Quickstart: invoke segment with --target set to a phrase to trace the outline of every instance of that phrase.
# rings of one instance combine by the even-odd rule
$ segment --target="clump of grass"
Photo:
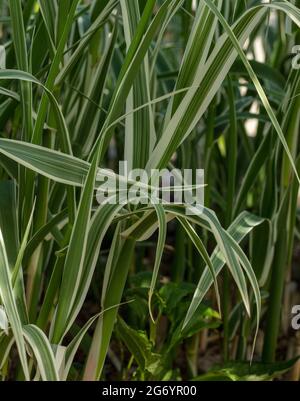
[[[0,193],[0,373],[3,379],[88,380],[110,379],[112,368],[117,379],[165,380],[196,377],[200,380],[223,378],[246,379],[249,375],[265,381],[291,369],[296,359],[276,362],[276,349],[284,350],[278,336],[287,332],[287,321],[280,317],[292,307],[291,298],[296,302],[297,293],[287,294],[294,278],[292,264],[298,229],[300,70],[291,59],[293,46],[299,43],[300,2],[279,1],[270,3],[212,0],[196,1],[184,0],[76,0],[60,1],[11,0],[1,2],[0,43],[5,49],[5,68],[0,69],[0,154],[1,170]],[[96,203],[97,177],[109,168],[116,170],[121,159],[133,169],[204,169],[205,177],[205,205],[197,214],[185,213],[190,206],[151,202],[147,205]],[[198,377],[200,351],[204,354],[214,338],[223,340],[217,354],[222,365]],[[255,61],[258,43],[262,37],[264,62]],[[185,349],[185,363],[181,366],[177,354]],[[78,349],[85,358],[76,363]],[[288,354],[297,358],[296,347]],[[128,186],[126,176],[118,176]]]

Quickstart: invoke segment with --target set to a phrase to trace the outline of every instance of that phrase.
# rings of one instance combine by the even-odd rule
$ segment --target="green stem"
[[[172,281],[178,283],[182,282],[184,278],[185,268],[185,231],[184,229],[179,222],[176,222],[176,228],[175,249],[174,258],[171,275],[172,273]]]
[[[235,106],[234,101],[234,92],[232,82],[230,77],[228,77],[227,81],[228,87],[228,91],[230,124],[227,139],[227,157],[228,173],[227,196],[226,209],[225,222],[227,228],[230,224],[233,216],[236,175],[237,147],[237,123]],[[230,276],[228,270],[225,268],[223,276],[223,303],[222,301],[223,309],[223,357],[225,361],[228,361],[229,355],[229,323],[230,301]]]
[[[118,307],[109,310],[100,317],[95,331],[92,344],[85,369],[83,380],[99,380],[101,376],[114,326],[114,325],[118,311]],[[107,289],[103,307],[104,310],[120,304],[124,290],[129,270],[132,264],[136,240],[132,238],[129,238],[125,240],[116,265],[111,277],[109,285]]]
[[[288,211],[288,204],[289,196],[286,196],[286,198],[281,209],[281,215],[278,224],[278,236],[275,247],[275,253],[270,285],[270,293],[268,306],[267,319],[263,352],[262,358],[264,363],[271,363],[275,361],[277,342],[279,333],[280,325],[282,301],[286,271],[287,245],[287,237],[286,222]]]

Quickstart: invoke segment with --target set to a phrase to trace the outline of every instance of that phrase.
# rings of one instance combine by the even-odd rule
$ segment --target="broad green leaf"
[[[214,328],[218,328],[221,323],[220,316],[217,312],[210,308],[204,305],[200,305],[197,310],[197,313],[193,317],[188,324],[183,327],[182,322],[184,321],[177,318],[175,313],[175,322],[177,323],[179,319],[179,324],[173,325],[172,330],[171,337],[168,342],[168,346],[166,350],[167,354],[171,353],[175,346],[183,342],[183,340],[190,338],[205,329]],[[181,313],[179,308],[178,308],[177,314]]]
[[[36,172],[56,181],[62,183],[69,185],[82,187],[87,176],[90,164],[82,160],[66,154],[39,146],[19,141],[9,140],[0,138],[0,152],[6,156],[26,167],[31,169]]]
[[[275,378],[279,377],[284,373],[288,372],[293,366],[299,358],[296,358],[291,360],[282,362],[278,362],[271,364],[267,364],[256,362],[250,365],[246,362],[231,362],[223,366],[217,366],[204,375],[196,377],[192,380],[197,381],[269,381]]]
[[[130,327],[119,316],[116,330],[118,335],[132,354],[139,366],[142,371],[146,371],[152,374],[152,375],[159,376],[160,370],[162,367],[161,359],[161,355],[154,352],[152,344],[145,333],[135,330]]]
[[[57,182],[73,186],[83,187],[91,164],[81,159],[75,157],[71,155],[36,145],[8,139],[4,139],[0,138],[0,153],[22,165],[36,172]],[[106,169],[97,169],[97,182],[103,182],[100,180],[110,177],[119,182],[133,185],[135,184],[142,185],[136,181],[127,178],[127,177],[116,174],[110,170]],[[154,189],[146,184],[142,184],[146,189]],[[96,181],[94,186],[97,187]]]

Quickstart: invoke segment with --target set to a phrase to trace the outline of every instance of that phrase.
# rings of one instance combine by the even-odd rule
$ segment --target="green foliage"
[[[189,379],[272,380],[292,368],[296,360],[276,362],[278,349],[281,354],[287,351],[281,339],[288,331],[286,315],[292,305],[289,291],[297,285],[293,269],[293,258],[299,237],[298,191],[299,187],[300,69],[293,68],[293,46],[299,44],[300,1],[174,0],[38,0],[2,0],[0,4],[0,45],[5,51],[5,68],[0,68],[0,371],[3,380],[62,380],[75,379],[94,380],[114,378],[174,380]],[[180,205],[151,202],[147,205],[98,203],[96,197],[99,181],[113,170],[117,172],[117,181],[127,188],[137,183],[118,170],[118,161],[127,161],[129,168],[154,169],[205,169],[205,203],[195,214],[187,202]],[[202,361],[211,348],[216,348],[218,357],[224,364],[199,376]],[[262,57],[256,60],[258,48]]]
[[[269,381],[280,376],[285,373],[292,368],[293,365],[297,362],[298,358],[295,359],[284,362],[280,362],[267,364],[261,363],[253,363],[250,367],[250,365],[244,362],[237,362],[229,363],[224,366],[218,368],[217,366],[212,370],[206,374],[198,377],[193,380],[200,381]]]

